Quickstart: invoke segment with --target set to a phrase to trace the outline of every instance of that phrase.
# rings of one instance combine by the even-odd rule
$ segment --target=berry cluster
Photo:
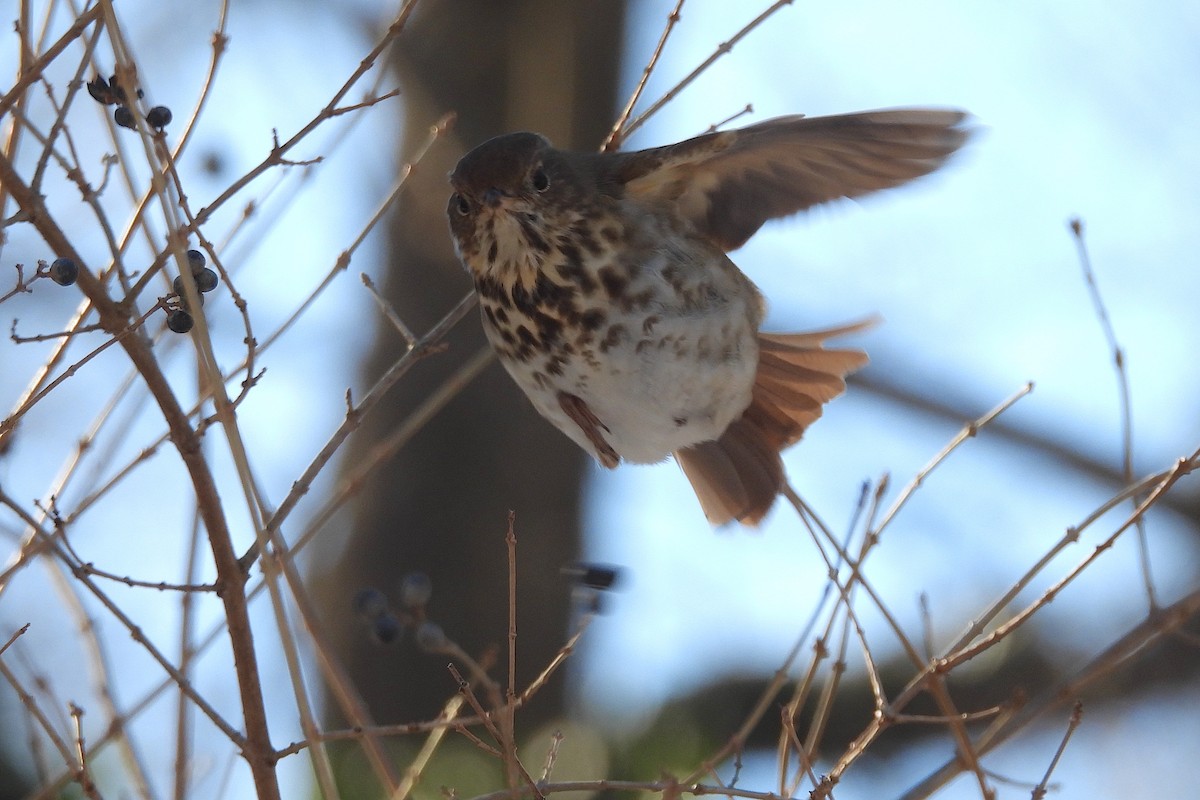
[[[184,284],[185,279],[182,273],[173,280],[173,288],[178,300],[178,306],[168,311],[167,324],[169,329],[177,333],[185,333],[191,330],[194,324],[194,318],[187,306],[186,288]],[[188,264],[197,289],[200,306],[204,303],[203,293],[211,292],[217,287],[219,280],[216,272],[206,266],[205,256],[199,250],[191,249],[187,251]]]
[[[106,106],[115,105],[114,120],[117,125],[131,129],[136,129],[135,116],[130,106],[127,95],[114,74],[107,81],[99,76],[86,84],[89,94],[98,102]],[[172,113],[167,106],[153,106],[146,115],[146,122],[150,127],[160,131],[172,121]],[[143,97],[143,91],[139,88],[136,92],[138,100]]]
[[[419,648],[428,652],[437,652],[446,645],[446,637],[441,627],[426,618],[426,606],[432,594],[432,582],[426,574],[419,572],[410,572],[402,578],[399,585],[400,602],[398,608],[393,608],[382,591],[370,587],[359,590],[354,597],[353,606],[356,613],[368,626],[372,637],[376,642],[386,645],[396,642],[408,628],[414,631],[414,640]]]

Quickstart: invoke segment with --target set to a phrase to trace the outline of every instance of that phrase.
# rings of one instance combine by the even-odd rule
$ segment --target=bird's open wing
[[[627,195],[653,204],[670,203],[704,235],[727,251],[742,246],[764,222],[839,198],[850,198],[899,185],[936,169],[968,139],[967,114],[955,110],[895,109],[822,117],[785,116],[740,129],[707,134],[673,145],[619,155],[613,162],[612,178],[624,185]]]

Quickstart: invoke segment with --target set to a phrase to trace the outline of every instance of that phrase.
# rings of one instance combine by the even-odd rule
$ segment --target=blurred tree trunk
[[[518,545],[518,687],[547,665],[565,637],[570,588],[558,573],[579,551],[580,490],[587,457],[538,415],[497,363],[493,363],[378,473],[363,492],[341,561],[317,581],[334,645],[378,722],[429,719],[456,690],[444,658],[419,652],[410,639],[387,650],[374,645],[352,611],[350,601],[358,588],[375,585],[396,601],[398,577],[411,570],[424,571],[434,579],[429,614],[454,641],[476,656],[488,645],[507,645],[507,566],[504,538],[508,510],[515,510]],[[596,148],[614,119],[625,6],[609,0],[563,3],[552,0],[429,2],[422,3],[396,48],[405,102],[404,142],[397,142],[402,157],[428,136],[429,126],[448,110],[459,115],[452,135],[439,142],[411,177],[391,233],[386,296],[418,335],[435,322],[470,289],[470,279],[454,257],[444,213],[449,191],[446,175],[463,152],[488,137],[511,130],[538,130],[562,146]],[[449,338],[450,351],[425,360],[406,377],[356,438],[349,462],[391,431],[454,370],[486,342],[473,314]],[[403,352],[401,339],[385,323],[367,373],[374,379]],[[561,709],[561,680],[548,685],[521,719],[524,727]]]

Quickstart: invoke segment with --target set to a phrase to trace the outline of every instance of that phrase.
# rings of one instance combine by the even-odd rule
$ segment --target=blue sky
[[[770,225],[733,256],[771,301],[770,329],[801,330],[880,314],[886,322],[855,340],[872,355],[871,373],[980,415],[1032,379],[1037,389],[1008,414],[1009,423],[1108,463],[1120,463],[1119,408],[1111,359],[1086,292],[1066,220],[1084,218],[1093,266],[1126,357],[1133,394],[1136,473],[1162,469],[1200,442],[1200,370],[1196,370],[1200,175],[1200,5],[1184,3],[917,3],[792,4],[744,41],[628,143],[635,148],[683,139],[753,103],[755,120],[800,112],[815,115],[903,105],[953,106],[975,114],[979,134],[947,170],[901,190]],[[571,680],[578,709],[609,727],[635,726],[665,700],[723,676],[774,671],[806,620],[825,573],[792,513],[779,507],[760,532],[709,529],[676,466],[593,469],[587,511],[588,557],[626,566],[629,581],[590,633]],[[917,629],[917,594],[929,595],[936,634],[946,638],[1001,592],[1061,534],[1112,493],[1060,465],[984,433],[933,475],[883,540],[867,574],[908,627]],[[225,153],[233,175],[262,158],[273,126],[290,133],[309,120],[366,51],[357,15],[384,18],[380,3],[359,0],[286,15],[275,3],[234,4],[230,48],[194,149]],[[355,275],[383,275],[385,254],[373,238],[296,333],[265,359],[271,375],[241,412],[263,486],[277,500],[343,413],[342,387],[358,383],[375,313]],[[375,113],[263,238],[236,244],[230,259],[286,269],[247,269],[240,281],[262,331],[270,331],[331,267],[393,179],[377,143],[395,136],[395,121]],[[847,525],[862,482],[889,473],[898,489],[957,432],[959,424],[915,414],[851,389],[785,458],[793,484],[837,531]],[[1139,707],[1112,709],[1103,724],[1083,727],[1059,773],[1067,797],[1184,796],[1200,779],[1196,760],[1170,757],[1198,749],[1194,689]],[[1139,579],[1129,539],[1043,613],[1047,634],[1058,638],[1065,666],[1080,663],[1141,617]],[[157,5],[124,20],[143,60],[148,89],[179,112],[192,101],[203,77],[216,5],[193,5],[189,14]],[[190,508],[135,481],[92,515],[98,535],[87,544],[145,574],[177,570],[178,550],[127,552],[128,502],[168,530],[185,530]],[[58,425],[58,416],[90,400],[85,383],[71,382],[36,416],[0,478],[15,497],[38,496],[53,479],[78,430]],[[654,100],[766,5],[690,0],[645,97]],[[1155,574],[1165,601],[1196,584],[1196,531],[1165,511],[1150,520]],[[674,2],[635,2],[623,82],[631,90]],[[998,755],[996,767],[1036,779],[1059,735],[1055,724]],[[5,345],[0,401],[9,407],[41,351]],[[121,694],[131,697],[156,676],[130,642],[113,646],[130,667]],[[150,604],[141,622],[167,640],[177,622],[175,606]],[[237,699],[219,671],[200,677],[201,689],[227,709]],[[61,631],[49,615],[28,635],[33,648],[61,647]],[[15,584],[9,602],[41,609],[46,583]],[[865,769],[841,798],[881,796],[877,773]],[[194,170],[187,185],[196,198],[209,197],[227,181]],[[237,353],[241,332],[231,317],[218,323],[218,347]],[[889,790],[919,778],[921,765],[889,765]],[[288,703],[283,665],[267,661],[268,684]],[[134,420],[127,437],[139,445],[158,434],[156,423]],[[1095,537],[1064,556],[1048,573],[1055,578],[1089,551]],[[35,259],[14,230],[4,261]],[[33,302],[20,297],[4,315],[33,319]],[[873,646],[891,646],[877,620],[867,620]],[[139,722],[145,732],[171,718],[167,707]],[[241,210],[232,206],[211,228],[224,231]],[[302,784],[306,769],[295,758],[290,779]],[[965,784],[943,796],[976,797]],[[181,357],[176,376],[186,381],[191,366]],[[285,83],[312,103],[291,102]],[[66,314],[69,302],[37,299]]]

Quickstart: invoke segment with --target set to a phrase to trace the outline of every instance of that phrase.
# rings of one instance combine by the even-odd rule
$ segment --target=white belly
[[[744,319],[730,321],[740,336],[701,343],[697,341],[695,321],[678,320],[670,327],[678,329],[682,344],[677,354],[673,342],[654,353],[652,346],[636,353],[636,346],[610,352],[603,371],[592,377],[589,390],[581,397],[608,428],[605,438],[623,460],[635,463],[659,462],[677,449],[718,438],[749,404],[757,361],[756,341],[751,330],[747,336]],[[714,350],[728,352],[728,359],[700,358],[697,352],[705,345]]]
[[[504,362],[507,369],[541,413],[580,446],[596,456],[594,447],[577,423],[563,411],[558,398],[559,390],[580,398],[602,424],[601,435],[623,460],[635,463],[658,463],[677,449],[718,438],[749,404],[757,360],[756,339],[742,331],[740,349],[735,342],[706,343],[731,353],[729,360],[700,359],[694,329],[681,320],[674,326],[689,344],[659,348],[655,344],[636,349],[640,341],[662,341],[648,338],[610,349],[595,369],[580,361],[568,362],[561,376],[550,379],[548,387],[533,378],[533,371],[520,362]]]
[[[587,452],[597,455],[593,442],[559,404],[560,391],[581,399],[602,426],[598,433],[624,461],[654,464],[681,448],[718,438],[749,404],[758,360],[756,332],[761,313],[758,294],[740,273],[731,279],[743,286],[722,285],[702,307],[670,308],[660,304],[623,314],[611,310],[590,344],[563,358],[560,374],[548,374],[544,360],[502,360],[506,368],[541,413]],[[633,288],[661,280],[653,272]],[[495,344],[497,335],[485,322],[485,328]]]

